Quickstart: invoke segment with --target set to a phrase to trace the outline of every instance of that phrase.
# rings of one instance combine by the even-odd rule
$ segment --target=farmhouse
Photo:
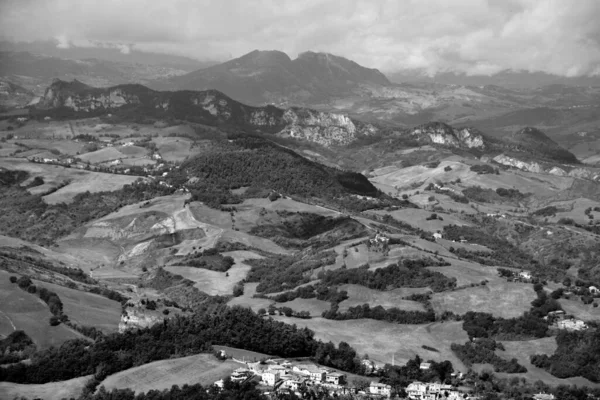
[[[261,378],[264,384],[270,386],[275,386],[275,384],[280,378],[280,373],[277,371],[269,370],[267,371],[262,373],[262,374]]]
[[[591,294],[593,295],[600,294],[600,289],[598,289],[598,288],[594,286],[590,286],[588,289],[590,293]]]
[[[566,319],[558,321],[557,324],[558,328],[573,331],[577,331],[584,330],[588,328],[587,324],[584,321],[572,318],[570,319]]]
[[[522,279],[527,280],[531,280],[532,278],[531,273],[528,271],[522,271],[520,272],[519,273],[519,277]]]
[[[326,382],[333,384],[338,385],[345,383],[346,379],[346,375],[341,373],[333,372],[326,374]]]
[[[437,232],[433,234],[433,236],[435,240],[442,239],[442,234],[438,232]]]
[[[422,362],[420,365],[420,369],[423,370],[429,370],[431,365],[430,363],[426,362]]]
[[[392,396],[391,395],[391,386],[389,385],[384,384],[380,383],[372,382],[371,383],[369,387],[369,393],[371,394],[380,395],[388,397]]]

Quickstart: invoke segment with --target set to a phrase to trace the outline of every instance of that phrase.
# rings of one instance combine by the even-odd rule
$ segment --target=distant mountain
[[[5,109],[17,107],[23,107],[27,105],[31,102],[35,95],[30,91],[7,80],[0,78],[0,109]]]
[[[215,89],[249,104],[258,105],[269,103],[286,103],[304,104],[308,102],[315,103],[339,96],[349,95],[361,85],[391,85],[390,81],[378,70],[363,67],[345,58],[325,53],[304,52],[293,60],[285,53],[278,51],[260,51],[256,50],[241,57],[164,81],[151,84],[152,88],[179,90],[202,90]]]
[[[519,89],[532,89],[544,86],[553,85],[586,86],[600,86],[600,76],[591,76],[567,77],[538,72],[517,71],[507,70],[491,75],[468,75],[464,73],[450,72],[443,72],[432,75],[428,74],[423,70],[416,69],[391,72],[387,72],[387,75],[393,83],[410,83],[421,82],[468,86],[479,86],[494,85],[506,88]]]
[[[153,90],[141,85],[132,84],[120,85],[108,88],[95,88],[76,80],[69,82],[56,80],[46,90],[36,107],[38,113],[51,114],[56,117],[77,115],[82,116],[100,115],[110,113],[134,119],[163,118],[173,118],[250,132],[258,132],[274,134],[280,137],[300,139],[326,146],[344,145],[352,142],[358,138],[377,134],[380,130],[376,126],[352,119],[343,114],[329,113],[298,107],[283,109],[272,106],[258,107],[247,106],[215,90],[163,92]]]
[[[123,52],[121,47],[117,45],[99,45],[95,47],[82,47],[71,45],[68,47],[58,47],[58,41],[13,42],[5,41],[0,41],[0,51],[5,52],[27,52],[47,57],[54,57],[64,59],[82,60],[91,59],[121,63],[126,63],[141,64],[181,69],[189,72],[194,70],[212,65],[216,63],[212,61],[200,61],[187,57],[158,53],[144,52],[133,49]]]
[[[93,59],[67,59],[51,56],[35,54],[28,52],[9,52],[0,52],[0,75],[16,84],[39,94],[56,78],[69,80],[76,79],[95,86],[110,86],[127,83],[145,83],[152,80],[183,74],[188,71],[159,65],[139,64]]]

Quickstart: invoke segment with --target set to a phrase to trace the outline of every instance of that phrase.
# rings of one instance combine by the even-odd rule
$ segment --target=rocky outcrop
[[[121,320],[118,327],[119,333],[122,333],[128,330],[135,329],[144,328],[152,326],[157,323],[162,322],[164,318],[163,318],[158,315],[154,315],[149,313],[145,311],[141,308],[135,307],[128,307],[121,316]]]
[[[503,154],[501,154],[493,158],[493,161],[500,164],[516,168],[524,171],[536,173],[544,173],[558,176],[569,177],[599,181],[600,179],[600,171],[590,168],[574,168],[567,171],[568,168],[562,168],[558,166],[547,165],[532,161],[525,161]]]
[[[141,114],[157,117],[189,118],[210,125],[223,125],[232,126],[245,130],[252,130],[310,141],[326,146],[342,145],[349,144],[360,136],[376,134],[379,130],[377,127],[354,120],[343,114],[322,112],[304,108],[292,108],[285,110],[273,106],[253,107],[242,104],[215,90],[195,92],[191,91],[173,92],[157,92],[140,85],[124,85],[103,89],[94,88],[77,81],[67,82],[56,80],[46,91],[37,108],[49,110],[59,108],[68,108],[78,113],[109,111],[114,112],[126,105],[130,113],[132,106]]]
[[[466,128],[456,129],[446,124],[438,122],[433,122],[416,127],[410,130],[409,134],[421,141],[444,145],[450,147],[476,149],[485,149],[486,145],[483,135],[473,128]]]
[[[494,161],[500,164],[520,169],[524,171],[539,173],[543,171],[543,170],[539,163],[535,162],[527,162],[501,154],[493,158]]]

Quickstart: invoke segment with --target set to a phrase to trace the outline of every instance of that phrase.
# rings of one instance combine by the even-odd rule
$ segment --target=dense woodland
[[[313,332],[306,328],[302,329],[266,318],[262,318],[248,309],[237,307],[230,308],[222,306],[212,312],[199,312],[189,317],[176,317],[148,328],[124,333],[107,335],[93,343],[83,340],[71,340],[56,348],[51,348],[37,354],[30,365],[20,364],[0,369],[0,381],[6,381],[22,383],[43,383],[70,379],[76,377],[93,374],[97,383],[110,374],[154,361],[211,351],[211,345],[225,345],[283,357],[312,357],[321,364],[353,372],[360,372],[361,366],[354,350],[343,342],[338,347],[315,340]]]
[[[332,250],[320,252],[310,249],[305,250],[291,255],[273,255],[260,259],[253,259],[244,261],[252,267],[247,276],[246,281],[251,282],[259,282],[257,289],[257,293],[272,293],[294,288],[299,285],[309,283],[311,272],[317,270],[321,267],[335,263],[336,253]]]
[[[587,330],[579,332],[572,332],[562,331],[557,335],[556,340],[558,347],[553,355],[549,356],[544,354],[540,355],[532,355],[531,360],[532,364],[538,367],[545,369],[553,375],[559,378],[565,378],[577,376],[582,376],[593,382],[600,382],[600,330]]]
[[[241,135],[233,140],[217,143],[208,151],[184,162],[179,171],[179,177],[176,172],[170,179],[176,184],[188,181],[189,176],[198,177],[197,181],[187,185],[191,191],[194,199],[199,200],[212,207],[218,207],[222,204],[238,203],[242,199],[232,194],[229,190],[249,186],[254,192],[258,189],[271,190],[287,195],[298,196],[311,202],[325,202],[343,210],[360,211],[371,208],[378,208],[395,204],[399,202],[377,190],[366,177],[358,173],[333,169],[306,159],[291,151],[259,137],[252,137],[248,135]],[[373,197],[373,199],[361,199],[354,195]]]
[[[475,363],[488,363],[493,366],[495,372],[516,373],[522,373],[527,372],[526,368],[518,363],[516,359],[506,360],[496,355],[495,350],[504,350],[502,344],[491,339],[479,339],[462,345],[454,343],[451,346],[452,351],[462,360],[465,365],[470,366]]]
[[[23,330],[17,330],[12,332],[5,338],[0,340],[0,364],[5,364],[14,363],[27,358],[35,352],[36,346],[29,336]]]
[[[403,324],[423,324],[435,321],[435,313],[431,311],[412,311],[402,310],[395,307],[387,309],[379,305],[372,308],[367,303],[361,306],[349,307],[345,312],[340,312],[336,303],[330,309],[323,312],[322,316],[327,319],[342,320],[367,318]]]
[[[431,258],[423,259],[406,259],[394,264],[374,270],[370,270],[368,265],[357,268],[349,269],[339,269],[320,272],[318,276],[323,284],[330,285],[357,284],[373,289],[382,290],[387,290],[402,287],[430,287],[433,291],[438,292],[450,289],[456,287],[456,279],[447,277],[439,272],[426,269],[427,266],[442,266],[449,265],[447,262],[435,260]]]
[[[176,262],[177,265],[180,265],[206,269],[221,272],[227,272],[234,264],[234,259],[229,256],[224,256],[215,249],[209,249],[202,251],[198,251],[189,254]]]

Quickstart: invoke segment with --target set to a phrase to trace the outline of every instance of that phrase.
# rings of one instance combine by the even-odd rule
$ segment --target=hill
[[[580,163],[575,156],[567,150],[561,147],[544,133],[538,129],[531,127],[525,127],[509,136],[507,142],[515,145],[517,149],[530,153],[533,155],[560,162],[575,164]]]
[[[203,90],[214,89],[247,103],[256,105],[287,102],[298,103],[321,101],[332,97],[349,94],[361,84],[390,85],[389,81],[379,70],[366,68],[350,60],[327,53],[303,52],[294,61],[281,51],[263,51],[255,50],[243,56],[226,62],[170,79],[150,86],[159,88]]]

